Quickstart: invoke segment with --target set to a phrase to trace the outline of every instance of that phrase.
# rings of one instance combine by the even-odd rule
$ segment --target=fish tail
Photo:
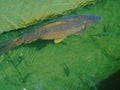
[[[18,46],[22,44],[24,44],[31,43],[31,42],[36,40],[39,39],[40,36],[42,31],[38,30],[32,30],[30,31],[29,31],[25,33],[18,37],[12,39],[4,42],[2,43],[0,43],[0,54],[4,53],[5,52]]]
[[[25,33],[18,37],[12,39],[4,42],[2,43],[0,43],[0,54],[4,53],[5,52],[18,46],[22,44],[32,43],[30,42],[37,40],[39,37],[41,33],[39,30],[32,30],[30,31]]]
[[[16,38],[6,41],[0,44],[0,54],[4,53],[5,52],[18,46],[22,44],[23,42],[23,38],[19,37],[16,37]]]

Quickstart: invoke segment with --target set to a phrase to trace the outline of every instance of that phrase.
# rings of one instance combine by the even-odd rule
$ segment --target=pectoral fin
[[[55,39],[54,42],[56,44],[61,42],[66,38],[57,38],[59,39]]]

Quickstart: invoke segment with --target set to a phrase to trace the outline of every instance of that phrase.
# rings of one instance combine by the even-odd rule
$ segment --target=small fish
[[[99,16],[92,15],[88,14],[89,15],[76,15],[72,16],[64,17],[63,18],[52,21],[49,22],[42,25],[40,25],[33,29],[17,37],[10,40],[6,41],[2,43],[0,43],[0,53],[3,53],[22,44],[30,43],[38,39],[45,40],[54,40],[54,43],[59,43],[64,40],[67,36],[72,35],[78,34],[85,30],[87,28],[94,25],[95,24],[99,21],[100,21],[101,17]]]

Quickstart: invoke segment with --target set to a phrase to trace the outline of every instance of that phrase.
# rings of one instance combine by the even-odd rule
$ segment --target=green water
[[[93,90],[97,90],[98,87],[100,82],[101,81],[107,78],[112,74],[119,70],[120,68],[120,30],[119,17],[120,13],[119,8],[119,0],[98,0],[96,4],[90,5],[65,12],[63,15],[64,16],[79,14],[92,14],[99,15],[102,17],[102,21],[98,24],[95,26],[88,29],[83,33],[81,35],[75,36],[71,36],[65,39],[62,43],[58,44],[54,44],[53,41],[44,41],[38,40],[30,44],[24,45],[22,45],[4,54],[0,55],[0,90],[20,90],[24,89],[29,90],[89,90],[91,87]],[[32,28],[33,28],[33,26],[22,29],[19,30],[1,34],[0,36],[0,40],[3,41],[9,38],[11,38],[17,36],[26,31]]]

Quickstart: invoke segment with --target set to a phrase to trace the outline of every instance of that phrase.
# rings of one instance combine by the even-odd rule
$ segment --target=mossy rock
[[[82,8],[78,8],[73,11],[66,14],[66,15],[81,14],[94,14],[99,15],[102,17],[102,21],[100,23],[93,27],[88,29],[83,33],[79,36],[71,36],[65,39],[62,43],[58,44],[53,44],[53,42],[51,41],[44,41],[38,40],[29,44],[25,45],[21,45],[21,46],[15,49],[1,55],[0,56],[0,90],[19,90],[23,89],[30,90],[90,90],[92,87],[92,90],[96,90],[98,88],[97,86],[100,82],[101,81],[107,78],[112,74],[119,70],[120,70],[120,35],[120,31],[119,16],[120,12],[118,11],[119,7],[119,1],[117,0],[112,1],[112,0],[105,1],[103,0],[99,0],[99,2],[93,5],[89,5]],[[28,28],[27,28],[21,30],[5,33],[0,35],[0,38],[3,42],[3,40],[17,36],[22,32],[26,30],[28,30]],[[30,27],[29,30],[30,29],[34,27]]]
[[[27,26],[32,25],[39,22],[44,20],[50,18],[50,16],[54,17],[54,19],[56,15],[59,15],[64,13],[62,12],[66,12],[66,11],[74,9],[79,7],[84,6],[88,4],[90,4],[96,1],[94,0],[45,0],[47,1],[41,0],[28,0],[30,1],[26,0],[22,1],[21,0],[17,0],[9,1],[11,0],[3,1],[5,0],[0,0],[0,33],[6,32],[11,30],[15,30],[21,28],[25,28]]]

